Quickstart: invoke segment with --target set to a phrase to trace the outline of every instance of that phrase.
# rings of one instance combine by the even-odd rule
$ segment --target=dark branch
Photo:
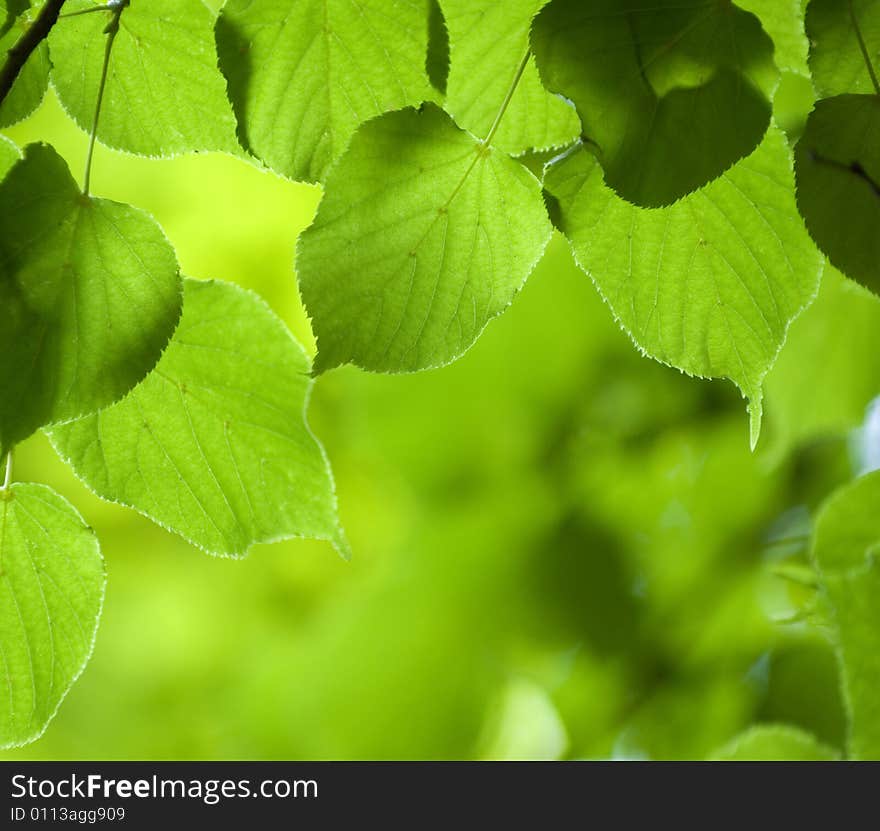
[[[0,104],[6,98],[19,74],[29,57],[39,45],[48,35],[50,31],[55,24],[65,0],[48,0],[45,4],[31,25],[8,51],[5,62],[0,72]]]

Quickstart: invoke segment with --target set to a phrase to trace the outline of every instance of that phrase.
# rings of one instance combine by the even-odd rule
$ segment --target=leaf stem
[[[59,19],[65,19],[95,12],[101,12],[114,11],[115,5],[111,3],[87,8],[71,12],[59,14]]]
[[[487,136],[483,141],[483,145],[489,145],[494,137],[514,95],[528,63],[531,53],[530,49],[527,49],[517,69],[516,73],[493,123]]]
[[[103,31],[107,36],[101,73],[94,115],[90,133],[83,183],[83,193],[88,197],[90,190],[90,176],[97,130],[106,83],[113,44],[119,29],[119,25],[122,12],[129,4],[129,0],[112,0],[108,4],[113,14],[112,18]]]
[[[867,45],[865,41],[854,9],[853,0],[848,0],[848,6],[850,15],[857,39],[869,74],[876,93],[880,96],[880,82],[875,71]]]
[[[56,23],[65,0],[47,0],[34,21],[7,52],[6,60],[0,72],[0,104],[6,98],[19,74],[30,56],[47,36]]]
[[[7,491],[12,483],[13,469],[13,452],[11,449],[7,454],[5,464],[5,473],[3,485],[0,491]]]

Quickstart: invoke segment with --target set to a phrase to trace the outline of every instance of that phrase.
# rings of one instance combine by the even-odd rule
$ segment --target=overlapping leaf
[[[755,17],[728,2],[707,3],[701,0],[552,0],[535,19],[532,42],[543,81],[552,90],[574,100],[586,133],[596,147],[608,184],[628,201],[651,207],[667,205],[710,181],[757,148],[771,121],[770,99],[779,75],[773,61],[773,44]]]
[[[500,3],[494,0],[442,0],[441,4],[449,31],[451,64],[445,106],[458,125],[479,137],[488,135],[503,100],[528,49],[531,20],[547,0],[516,0]],[[533,58],[530,58],[493,140],[494,146],[509,153],[518,154],[534,149],[541,150],[570,144],[580,134],[580,122],[574,109],[559,97],[549,94],[541,84]]]
[[[880,652],[877,648],[877,634],[880,629],[880,563],[878,559],[880,548],[880,473],[873,473],[859,479],[833,496],[818,516],[813,544],[813,554],[831,610],[843,678],[843,686],[850,720],[849,757],[856,759],[880,760],[880,698],[876,695],[880,681]]]
[[[304,412],[311,387],[309,359],[278,318],[254,295],[228,284],[186,280],[183,318],[174,337],[154,372],[122,401],[88,418],[57,427],[51,432],[53,443],[87,485],[104,498],[130,506],[213,554],[242,556],[252,544],[294,537],[329,539],[345,553],[345,543],[337,518],[333,481],[324,452],[306,424]]]
[[[249,150],[278,172],[295,179],[322,181],[331,162],[341,155],[359,124],[384,112],[419,103],[433,96],[426,71],[429,0],[265,0],[256,4],[250,0],[228,0],[216,28],[221,64],[238,120],[241,140]]]
[[[133,0],[121,13],[119,33],[114,40],[97,134],[103,144],[141,155],[164,156],[198,150],[237,151],[234,116],[227,99],[224,80],[218,69],[213,29],[215,17],[201,0]],[[106,37],[103,31],[111,19],[108,12],[97,12],[63,19],[53,29],[49,41],[52,64],[52,82],[66,109],[83,130],[91,128],[104,60]],[[73,12],[98,5],[92,0],[67,0],[65,11]]]
[[[874,0],[811,0],[807,8],[806,27],[810,43],[809,65],[817,92],[822,98],[846,94],[869,94],[877,92],[858,38],[863,40],[868,57],[876,68],[880,63],[880,5]]]
[[[61,158],[48,145],[31,145],[0,185],[0,369],[0,455],[41,426],[83,415],[118,399],[144,377],[156,363],[180,316],[180,280],[174,252],[154,220],[130,206],[82,195]]]
[[[38,738],[90,657],[103,599],[105,578],[103,562],[97,538],[71,505],[47,487],[31,484],[13,484],[9,490],[0,490],[0,669],[0,747],[20,745]]]
[[[820,100],[809,117],[803,134],[796,148],[797,204],[812,236],[834,265],[851,278],[880,294],[880,95],[847,95]]]
[[[809,76],[808,58],[809,44],[805,31],[803,9],[805,0],[734,0],[739,7],[754,14],[760,21],[763,27],[774,43],[774,61],[780,70],[792,72],[804,76]]]
[[[816,293],[822,261],[795,210],[789,150],[781,133],[773,127],[759,149],[715,181],[669,208],[644,211],[619,198],[603,183],[601,167],[583,147],[549,169],[544,185],[557,201],[560,227],[570,240],[578,263],[592,278],[616,316],[638,346],[653,357],[693,375],[731,378],[749,399],[752,443],[757,442],[762,410],[762,381],[783,343],[789,325]]]
[[[49,58],[48,49],[45,43],[41,43],[25,63],[8,95],[0,105],[0,127],[6,127],[23,119],[33,112],[41,102],[48,86],[49,72]],[[30,23],[30,3],[26,0],[0,0],[0,59],[5,60],[7,51],[12,47]]]
[[[551,232],[538,181],[525,168],[459,129],[441,110],[429,103],[419,111],[409,109],[386,115],[361,127],[346,154],[332,170],[314,224],[301,237],[298,258],[300,288],[318,339],[317,371],[351,362],[373,371],[412,371],[445,365],[467,350],[490,320],[505,310],[543,253]]]

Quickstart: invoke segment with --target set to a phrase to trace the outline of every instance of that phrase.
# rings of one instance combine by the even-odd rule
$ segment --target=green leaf
[[[873,0],[811,0],[806,12],[806,28],[810,43],[809,65],[817,92],[822,98],[850,93],[867,94],[876,92],[859,40],[860,33],[875,71],[880,63],[880,6]]]
[[[0,490],[0,680],[0,747],[17,746],[39,738],[91,655],[104,595],[105,577],[104,566],[97,538],[73,507],[51,489],[37,484],[14,484],[7,490]]]
[[[10,140],[4,136],[0,136],[0,180],[2,180],[9,171],[21,157],[18,147]]]
[[[0,128],[5,128],[22,120],[32,113],[40,104],[48,87],[49,72],[50,66],[48,49],[44,41],[35,50],[24,65],[11,90],[0,106]],[[0,55],[4,61],[6,54],[28,27],[32,17],[28,0],[0,0]]]
[[[215,15],[199,0],[133,0],[121,13],[119,32],[113,44],[97,137],[105,145],[146,156],[167,156],[197,150],[238,151],[234,116],[227,99],[224,81],[219,71],[213,33]],[[90,130],[95,110],[107,38],[103,30],[110,20],[109,14],[98,12],[62,19],[53,29],[48,42],[53,65],[52,82],[65,108],[82,129]],[[91,0],[67,0],[66,13],[97,5]]]
[[[880,759],[880,697],[876,694],[880,686],[880,650],[877,643],[880,630],[880,515],[880,473],[873,473],[859,479],[836,493],[824,506],[817,519],[812,552],[831,609],[843,679],[843,688],[850,719],[849,756],[855,759]]]
[[[533,17],[548,0],[510,0],[502,4],[494,0],[441,0],[450,38],[451,65],[445,107],[459,126],[482,138],[489,134],[499,108],[529,47],[529,31]],[[547,92],[542,85],[532,57],[521,78],[493,140],[493,146],[512,154],[561,147],[572,143],[580,135],[580,122],[574,109],[562,99]]]
[[[298,259],[300,288],[319,343],[316,370],[321,371],[352,362],[368,370],[391,372],[414,371],[448,364],[470,347],[491,319],[504,312],[539,260],[552,234],[537,179],[524,168],[461,130],[437,107],[428,103],[419,111],[410,109],[388,114],[361,127],[348,151],[331,172],[314,224],[300,237]]]
[[[796,148],[797,202],[811,235],[833,264],[848,276],[876,292],[880,292],[880,95],[842,95],[819,101],[809,117],[803,134]]]
[[[536,18],[531,39],[544,84],[575,102],[587,135],[595,145],[609,185],[625,199],[647,207],[667,205],[712,180],[759,145],[771,120],[770,99],[779,77],[773,61],[773,44],[755,17],[728,2],[707,4],[704,0],[553,0]]]
[[[345,541],[337,519],[333,480],[324,451],[305,422],[305,410],[312,384],[308,357],[283,324],[257,296],[227,283],[184,281],[184,312],[178,329],[156,369],[122,401],[90,417],[54,428],[50,436],[58,451],[73,467],[78,476],[101,497],[130,506],[212,554],[241,556],[254,544],[300,536],[329,540],[345,554]]]
[[[816,300],[792,325],[784,348],[765,381],[767,417],[772,429],[773,447],[776,453],[783,454],[798,446],[821,437],[843,434],[862,422],[868,404],[880,391],[880,298],[842,276],[836,269],[827,268]]]
[[[635,344],[650,356],[692,375],[731,378],[750,401],[752,445],[758,440],[762,410],[762,382],[783,343],[789,325],[816,293],[823,260],[809,239],[795,208],[792,187],[790,152],[782,134],[773,127],[757,150],[715,181],[669,208],[644,211],[619,198],[603,183],[600,165],[583,147],[549,169],[544,186],[557,199],[560,229],[569,237],[578,263],[590,276]]]
[[[322,182],[330,164],[341,155],[359,124],[384,112],[419,103],[433,96],[426,69],[429,12],[427,0],[262,0],[230,0],[224,6],[216,29],[221,64],[239,123],[240,136],[245,146],[274,170],[294,179]]]
[[[813,735],[799,728],[785,725],[758,725],[747,730],[712,755],[711,759],[718,761],[834,761],[840,758],[839,752],[821,742]]]
[[[49,145],[30,145],[0,185],[0,438],[0,455],[43,425],[84,415],[121,397],[151,370],[172,334],[180,314],[180,281],[174,251],[152,218],[128,205],[82,196],[63,161]]]
[[[810,73],[808,65],[809,42],[805,32],[803,9],[805,0],[736,0],[736,5],[756,16],[774,43],[774,61],[779,69],[807,77]]]

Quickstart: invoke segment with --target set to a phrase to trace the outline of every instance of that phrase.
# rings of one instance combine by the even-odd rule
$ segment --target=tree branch
[[[6,98],[19,74],[29,57],[39,45],[41,41],[45,39],[56,22],[65,0],[48,0],[45,4],[31,25],[8,51],[5,62],[0,72],[0,104]]]

